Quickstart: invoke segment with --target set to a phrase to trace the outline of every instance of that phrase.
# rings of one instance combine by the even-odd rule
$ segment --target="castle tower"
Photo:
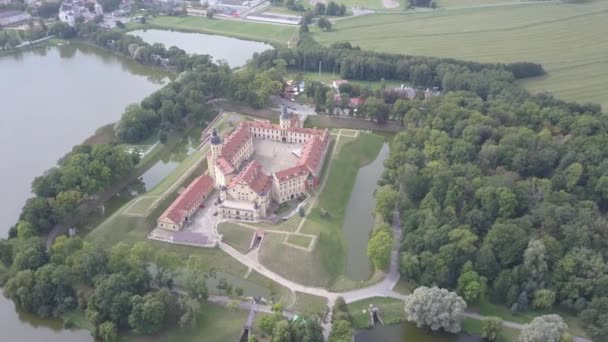
[[[290,128],[291,120],[291,116],[288,111],[285,105],[284,107],[283,105],[282,110],[280,117],[280,126],[282,130],[286,130],[286,129]]]
[[[213,129],[211,138],[210,139],[210,152],[207,156],[208,170],[210,176],[215,180],[215,164],[217,160],[221,155],[222,141],[216,129]]]

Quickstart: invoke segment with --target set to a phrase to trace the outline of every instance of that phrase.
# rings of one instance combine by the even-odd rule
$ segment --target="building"
[[[347,80],[334,80],[332,83],[332,87],[336,93],[340,93],[340,89],[339,89],[341,85],[349,84]]]
[[[213,180],[207,173],[195,179],[162,214],[157,220],[157,224],[158,228],[176,231],[181,230],[184,226],[202,205],[214,189]]]
[[[4,27],[9,26],[20,24],[28,21],[31,17],[29,14],[21,11],[9,10],[4,10],[0,9],[0,26]]]
[[[76,23],[79,17],[86,22],[91,21],[98,15],[103,15],[103,10],[101,5],[95,1],[75,0],[65,0],[60,7],[58,16],[61,21],[73,27]]]
[[[213,131],[210,141],[211,149],[207,157],[209,176],[213,178],[215,187],[220,190],[221,203],[218,211],[226,218],[257,220],[266,216],[272,201],[279,204],[306,194],[312,188],[318,186],[330,139],[329,130],[303,128],[298,115],[283,108],[278,125],[265,121],[244,122],[232,133],[222,141],[217,131]],[[269,175],[262,170],[262,166],[258,161],[252,160],[254,138],[274,140],[278,142],[303,144],[296,164]]]

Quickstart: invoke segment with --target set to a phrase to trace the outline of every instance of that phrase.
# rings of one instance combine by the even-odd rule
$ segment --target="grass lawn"
[[[321,75],[317,72],[304,72],[300,73],[304,76],[304,80],[320,81],[331,86],[333,80],[337,80],[341,79],[340,75],[339,70],[334,73],[330,70],[329,72],[321,72]],[[349,80],[350,83],[362,86],[363,87],[368,87],[374,90],[380,89],[382,85],[383,81],[369,81],[353,80]],[[385,80],[384,85],[388,88],[393,88],[401,86],[403,84],[407,85],[407,83],[402,81],[392,80]],[[294,75],[290,76],[293,77]]]
[[[335,144],[336,152],[329,170],[324,170],[328,178],[325,186],[318,196],[316,204],[308,215],[307,219],[302,228],[302,233],[320,236],[312,252],[306,252],[288,246],[282,243],[283,237],[271,234],[266,235],[260,251],[260,260],[265,266],[287,278],[310,286],[328,286],[340,276],[343,270],[346,250],[344,238],[342,232],[342,225],[346,209],[359,168],[371,162],[377,155],[384,141],[382,137],[375,135],[362,133],[356,138],[341,138],[339,142]],[[325,217],[321,216],[322,209],[329,213]]]
[[[342,229],[344,217],[358,171],[363,166],[371,162],[376,157],[382,146],[384,139],[376,135],[361,133],[359,137],[342,145],[341,141],[336,144],[338,151],[328,172],[326,186],[320,194],[315,207],[313,207],[302,229],[302,233],[320,235],[315,250],[321,257],[327,271],[334,279],[342,273],[345,262],[346,248]]]
[[[228,20],[210,19],[199,17],[158,17],[153,19],[149,20],[150,27],[181,30],[222,35],[245,39],[274,43],[285,44],[292,38],[298,26],[289,26],[247,22],[239,20]]]
[[[218,232],[223,235],[223,241],[229,244],[234,247],[241,252],[245,253],[249,250],[250,244],[253,236],[254,230],[243,227],[235,223],[227,222],[223,222],[218,225]]]
[[[542,4],[442,11],[441,10],[406,14],[378,14],[361,16],[336,22],[332,31],[322,32],[313,27],[313,37],[321,43],[328,45],[335,42],[348,41],[369,50],[416,55],[447,57],[485,62],[504,62],[527,61],[541,63],[549,74],[545,77],[521,81],[531,91],[549,90],[565,100],[592,101],[608,106],[608,44],[608,37],[605,33],[608,19],[608,0],[596,0],[583,4]]]
[[[333,278],[327,271],[323,264],[323,260],[318,247],[311,252],[304,251],[287,245],[283,243],[284,236],[278,234],[266,233],[259,254],[259,259],[262,264],[274,272],[286,278],[302,284],[313,286],[327,286]]]
[[[353,318],[353,325],[355,329],[371,328],[370,316],[368,310],[369,304],[372,304],[376,306],[380,309],[380,315],[384,323],[389,325],[399,323],[405,321],[404,305],[403,301],[397,299],[381,297],[375,297],[353,302],[347,305],[350,313]]]
[[[286,305],[290,304],[292,301],[292,292],[287,288],[279,284],[259,273],[253,270],[247,279],[247,280],[252,282],[258,285],[263,286],[267,288],[272,291],[273,289],[276,293],[276,301],[280,301]]]
[[[417,287],[413,284],[408,282],[403,279],[400,279],[397,283],[393,289],[394,291],[402,294],[407,295],[413,292],[413,290]]]
[[[477,303],[471,305],[471,309],[485,316],[494,316],[502,318],[504,320],[525,324],[531,322],[534,318],[538,316],[552,313],[556,313],[560,315],[568,325],[570,332],[576,336],[580,336],[584,337],[588,336],[580,319],[566,312],[555,312],[555,310],[547,311],[529,311],[516,314],[511,313],[510,309],[505,306],[492,303],[487,299],[484,298]]]
[[[483,321],[470,318],[464,318],[461,323],[462,330],[469,334],[474,335],[480,336],[482,333],[483,325]],[[519,330],[503,326],[502,332],[499,336],[498,341],[501,342],[505,342],[516,341],[520,333]]]
[[[197,341],[215,342],[238,341],[243,327],[247,319],[248,312],[244,310],[231,310],[214,303],[208,302],[203,304],[203,309],[201,314],[198,319],[198,323],[196,327],[192,329],[179,329],[181,328],[172,329],[158,337],[157,341],[172,341],[176,342]],[[257,319],[262,317],[258,315]]]
[[[317,296],[299,292],[296,292],[296,300],[295,304],[292,309],[297,312],[302,313],[315,314],[324,317],[328,309],[327,304],[327,299],[322,297]]]
[[[292,216],[292,217],[285,221],[281,221],[277,224],[271,224],[263,222],[257,223],[251,223],[250,225],[254,226],[261,229],[270,230],[274,230],[287,231],[292,232],[296,230],[302,219],[299,215],[300,214],[296,214]]]
[[[308,236],[298,235],[289,235],[287,241],[288,242],[295,245],[305,248],[308,248],[312,239],[312,238]]]
[[[65,313],[60,317],[64,320],[64,322],[68,321],[74,324],[75,327],[91,331],[95,330],[93,324],[88,321],[85,316],[84,311],[76,309],[77,310],[72,310]]]

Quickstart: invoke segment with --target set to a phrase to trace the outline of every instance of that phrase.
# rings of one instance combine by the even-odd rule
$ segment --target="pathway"
[[[346,303],[349,303],[369,298],[378,297],[387,297],[404,300],[406,296],[392,290],[400,279],[399,266],[399,249],[402,233],[400,223],[400,216],[397,208],[393,215],[393,219],[392,228],[394,243],[391,253],[390,265],[388,273],[381,282],[367,287],[344,292],[331,292],[324,288],[318,287],[306,286],[287,279],[268,269],[259,262],[257,250],[251,252],[246,255],[242,254],[230,246],[223,242],[219,243],[219,248],[249,268],[255,270],[266,277],[287,288],[293,293],[300,292],[326,298],[330,309],[339,296],[343,297]],[[331,330],[331,309],[327,322],[322,324],[325,338],[327,339]],[[524,324],[508,321],[503,321],[504,326],[519,330],[523,329]],[[484,320],[488,317],[466,311],[463,316],[479,320]],[[581,337],[574,337],[574,342],[592,342],[591,340]],[[271,312],[270,308],[258,305],[260,312]],[[238,305],[246,310],[251,308],[245,302]],[[220,300],[218,298],[209,300],[214,301]]]

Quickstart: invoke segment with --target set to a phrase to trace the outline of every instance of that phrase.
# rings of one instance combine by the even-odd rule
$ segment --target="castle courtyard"
[[[254,150],[253,159],[257,160],[262,166],[263,171],[269,175],[278,171],[286,169],[297,164],[298,156],[294,154],[294,150],[297,154],[301,150],[302,144],[285,143],[268,139],[253,138],[253,146]]]

